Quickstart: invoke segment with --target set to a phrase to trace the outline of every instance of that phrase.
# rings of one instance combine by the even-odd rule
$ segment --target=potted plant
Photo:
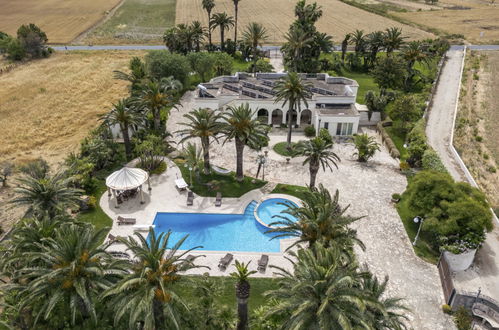
[[[393,195],[392,193],[391,200],[394,203],[398,203],[400,200],[401,199],[401,195],[398,193],[394,193]]]
[[[449,237],[440,237],[440,249],[441,249],[450,269],[454,272],[464,271],[470,267],[473,262],[477,250],[481,245],[485,239],[485,234],[480,235],[473,232],[469,232],[461,237],[457,235]]]

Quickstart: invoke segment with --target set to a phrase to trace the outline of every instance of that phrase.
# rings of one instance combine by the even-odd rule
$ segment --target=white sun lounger
[[[183,178],[180,178],[175,180],[175,183],[178,189],[182,190],[187,188],[188,186],[188,185]]]
[[[132,227],[134,231],[149,231],[150,228],[155,228],[155,225],[133,225]]]

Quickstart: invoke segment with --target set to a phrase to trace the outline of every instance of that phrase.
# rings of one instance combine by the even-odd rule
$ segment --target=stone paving
[[[340,192],[340,200],[343,205],[352,204],[348,212],[355,216],[365,216],[354,225],[359,237],[366,246],[366,251],[358,251],[359,260],[367,265],[379,277],[389,276],[388,295],[404,298],[406,305],[413,311],[409,314],[411,326],[415,329],[455,329],[452,320],[440,311],[444,300],[436,266],[425,262],[415,255],[402,223],[391,201],[391,193],[403,192],[407,183],[405,178],[398,169],[398,161],[391,158],[384,147],[368,164],[362,164],[355,161],[353,143],[336,143],[333,150],[342,158],[335,171],[319,172],[317,182],[323,184],[332,192],[337,188]],[[101,205],[114,216],[120,214],[125,216],[132,215],[145,224],[151,224],[157,211],[186,211],[185,202],[186,196],[176,192],[173,181],[178,174],[178,170],[170,164],[167,173],[153,179],[152,195],[144,206],[130,205],[117,210],[110,207],[106,195],[101,198]],[[270,150],[268,164],[265,170],[266,180],[291,184],[306,185],[309,180],[308,168],[302,165],[303,158],[294,158],[287,162],[285,158]],[[234,143],[229,141],[225,145],[213,143],[211,151],[213,164],[235,171],[235,150]],[[168,131],[173,132],[181,127],[177,124],[182,121],[182,115],[192,109],[192,94],[188,92],[182,101],[184,107],[179,111],[172,111],[168,123]],[[255,194],[232,200],[224,199],[223,212],[241,213],[240,209],[245,207],[247,198],[261,198],[262,192],[258,190],[248,194]],[[232,270],[231,266],[224,273],[217,270],[216,265],[224,253],[203,251],[202,254],[208,256],[200,262],[211,267],[210,275],[228,275]],[[246,148],[244,155],[244,170],[247,175],[255,176],[257,168],[256,159],[257,153]],[[210,212],[213,207],[213,199],[197,197],[191,212]],[[256,262],[261,255],[249,253],[236,253],[236,258],[243,261],[252,260],[252,267],[256,269]],[[270,264],[282,265],[288,269],[289,263],[279,254],[270,254]],[[271,135],[270,146],[285,140],[285,132],[278,132]],[[111,232],[115,235],[129,235],[130,230],[114,225]],[[304,139],[304,135],[294,134],[293,141]],[[257,274],[257,276],[270,276],[273,270],[268,269],[266,274]],[[160,185],[165,189],[157,189]],[[201,269],[197,273],[201,273],[205,270]],[[371,130],[369,134],[376,135]]]

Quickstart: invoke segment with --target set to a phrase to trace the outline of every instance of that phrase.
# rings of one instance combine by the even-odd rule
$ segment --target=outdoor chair
[[[229,253],[227,253],[224,257],[220,259],[218,267],[221,271],[225,271],[228,265],[229,265],[233,258],[233,255]]]
[[[134,218],[124,218],[120,216],[119,215],[117,219],[118,225],[132,225],[136,223],[136,219]]]
[[[109,254],[116,258],[121,259],[130,259],[130,255],[128,253],[124,252],[114,251],[110,251]]]
[[[187,206],[192,206],[193,204],[194,195],[192,191],[190,191],[188,192],[187,201]]]
[[[258,271],[263,272],[265,272],[268,264],[269,258],[269,256],[267,255],[262,255],[259,261],[258,262]]]
[[[222,204],[222,194],[219,192],[217,192],[216,196],[215,205],[216,207],[220,207]]]

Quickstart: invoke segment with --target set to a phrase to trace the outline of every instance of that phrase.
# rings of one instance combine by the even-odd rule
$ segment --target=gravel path
[[[439,83],[435,92],[433,105],[429,112],[426,130],[429,143],[441,157],[442,161],[454,179],[460,181],[466,180],[458,164],[455,160],[450,149],[450,138],[453,128],[453,124],[458,96],[464,52],[460,49],[452,49],[447,52],[447,60],[442,70]]]

